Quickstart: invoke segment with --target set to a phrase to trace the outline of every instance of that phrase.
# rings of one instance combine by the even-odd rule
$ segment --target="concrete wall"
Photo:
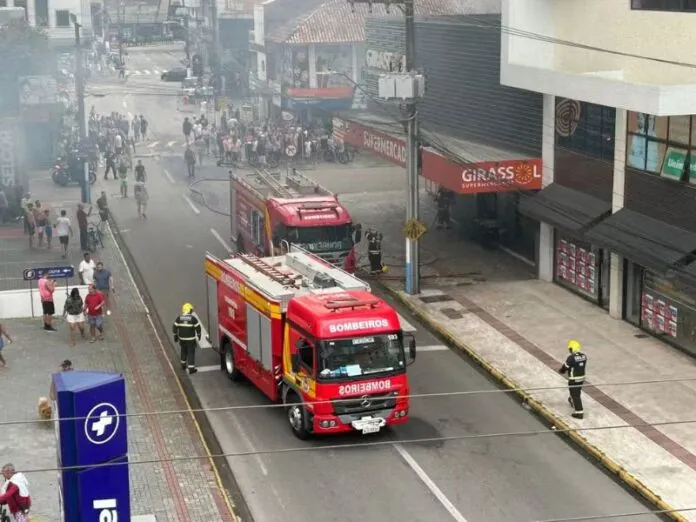
[[[37,285],[35,282],[33,290],[28,289],[20,290],[12,290],[0,292],[0,319],[39,317],[42,315],[42,307]],[[61,281],[58,281],[54,297],[56,315],[61,315],[64,307],[67,294],[65,286]],[[73,285],[68,284],[68,292],[74,288],[78,288],[83,298],[87,293],[87,286]]]

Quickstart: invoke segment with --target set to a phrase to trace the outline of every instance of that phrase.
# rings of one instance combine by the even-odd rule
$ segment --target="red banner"
[[[514,160],[505,160],[490,162],[482,162],[463,165],[455,163],[432,151],[423,151],[422,166],[422,175],[432,181],[457,193],[466,194],[501,192],[520,190],[540,190],[542,186],[542,159]]]
[[[287,88],[287,96],[294,98],[306,98],[329,99],[347,99],[353,97],[354,87],[350,86],[346,87],[320,88]]]
[[[403,167],[406,165],[406,150],[404,140],[350,121],[342,120],[343,125],[339,132],[344,142],[357,148],[367,150],[392,162]],[[337,117],[334,120],[334,130],[337,126]]]

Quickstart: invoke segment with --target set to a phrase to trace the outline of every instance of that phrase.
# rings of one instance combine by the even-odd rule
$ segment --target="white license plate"
[[[375,424],[371,425],[367,425],[363,426],[361,430],[363,434],[369,434],[376,433],[380,431],[381,427],[379,424]]]

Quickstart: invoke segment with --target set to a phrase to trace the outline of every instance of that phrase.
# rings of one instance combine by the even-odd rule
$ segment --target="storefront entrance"
[[[558,284],[607,309],[609,305],[610,289],[609,279],[610,271],[610,257],[609,252],[556,230],[555,235],[555,248],[554,281]]]

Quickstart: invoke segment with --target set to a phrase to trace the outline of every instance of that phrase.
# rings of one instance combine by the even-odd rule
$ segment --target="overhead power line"
[[[485,434],[468,434],[395,440],[372,441],[356,443],[334,444],[315,446],[308,445],[282,448],[253,450],[237,452],[226,452],[215,454],[174,456],[166,458],[131,460],[127,462],[111,462],[86,466],[71,466],[22,469],[23,473],[27,474],[81,470],[85,468],[142,465],[149,465],[167,462],[176,462],[223,458],[236,458],[261,455],[272,455],[298,453],[334,451],[351,448],[366,447],[370,448],[379,447],[390,447],[398,445],[423,444],[503,438],[528,437],[532,435],[553,435],[565,433],[580,433],[642,427],[664,427],[696,423],[696,419],[678,421],[668,421],[652,423],[570,428],[491,433]]]
[[[398,398],[419,399],[426,399],[448,397],[467,397],[480,395],[526,393],[561,390],[566,391],[569,385],[551,386],[501,389],[497,388],[448,392],[441,392],[405,395]],[[189,414],[194,413],[212,413],[231,412],[243,410],[259,410],[283,408],[287,406],[278,402],[273,404],[258,404],[200,408],[128,413],[113,415],[113,417],[140,417]],[[617,382],[607,383],[587,383],[582,386],[586,388],[618,387],[655,384],[680,383],[696,381],[696,376],[649,380]],[[13,420],[0,421],[0,427],[4,426],[43,423],[54,423],[59,419],[15,419]],[[326,404],[337,404],[355,401],[356,397],[343,399],[338,399],[312,402],[313,405]],[[76,421],[87,420],[85,416],[60,418],[61,421]]]

